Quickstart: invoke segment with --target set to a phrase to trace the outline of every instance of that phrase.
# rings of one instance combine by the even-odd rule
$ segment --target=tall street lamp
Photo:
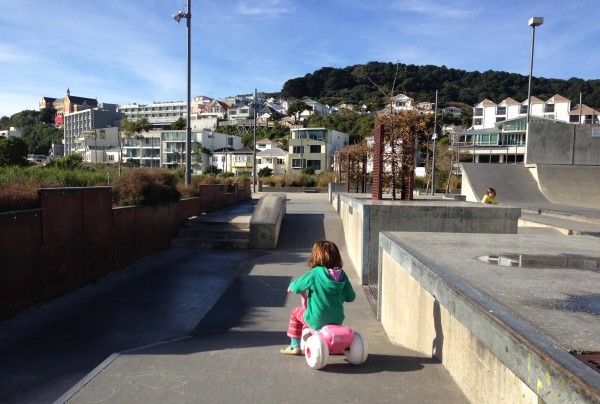
[[[191,0],[187,0],[187,6],[186,8],[187,12],[180,11],[172,16],[178,24],[182,18],[185,18],[187,23],[187,93],[186,140],[186,157],[185,180],[185,184],[189,186],[191,183],[191,128],[190,124],[191,106],[191,16]]]
[[[528,95],[527,118],[527,131],[529,127],[530,118],[531,114],[531,86],[532,82],[533,60],[534,52],[535,32],[535,28],[543,24],[543,17],[531,17],[528,22],[528,26],[532,27],[532,36],[531,47],[530,66],[529,78],[528,91]]]

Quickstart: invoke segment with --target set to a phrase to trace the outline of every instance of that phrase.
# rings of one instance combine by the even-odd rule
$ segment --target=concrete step
[[[171,247],[204,249],[234,249],[238,250],[245,249],[249,249],[250,239],[221,239],[199,238],[181,238],[179,237],[172,240]]]
[[[194,227],[190,228],[181,228],[178,233],[178,238],[188,238],[211,239],[223,240],[234,239],[250,239],[250,233],[249,229],[243,229],[233,228],[223,229],[215,228],[207,229],[200,227]]]
[[[243,217],[228,221],[219,220],[211,219],[200,217],[195,217],[185,220],[184,225],[183,223],[184,228],[190,228],[207,230],[211,230],[244,229],[249,230],[250,226],[250,217]]]

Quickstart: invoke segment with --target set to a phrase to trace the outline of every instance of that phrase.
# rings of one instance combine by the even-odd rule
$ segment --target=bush
[[[132,169],[117,179],[113,185],[113,201],[114,205],[119,206],[138,205],[142,204],[149,205],[155,205],[164,204],[180,200],[181,194],[177,187],[178,183],[178,174],[161,170]]]
[[[206,175],[207,174],[216,174],[220,171],[219,170],[216,166],[212,165],[207,165],[203,170],[203,172],[202,173]]]
[[[315,169],[312,167],[306,167],[302,169],[302,173],[305,174],[314,175],[315,173]]]
[[[273,171],[270,167],[264,167],[259,170],[257,175],[258,175],[259,178],[269,177],[272,175]]]
[[[26,184],[11,183],[0,187],[0,212],[31,209],[39,208],[38,190],[38,186],[32,183]]]

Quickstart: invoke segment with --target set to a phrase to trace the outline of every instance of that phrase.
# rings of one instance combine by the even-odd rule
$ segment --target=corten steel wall
[[[44,267],[44,296],[54,296],[77,287],[83,284],[84,241],[82,205],[82,188],[56,188],[54,189],[39,189],[38,194],[42,211],[42,231],[43,241],[42,248]]]
[[[24,211],[0,213],[0,319],[11,313],[30,307],[40,301],[43,296],[43,273],[41,209]]]
[[[47,299],[72,290],[116,270],[122,269],[147,256],[167,248],[185,219],[251,198],[250,182],[246,179],[244,187],[235,186],[230,193],[227,186],[210,187],[200,186],[201,198],[192,198],[161,206],[135,206],[112,208],[112,188],[105,187],[40,189],[38,193],[41,209],[14,212],[0,213],[0,319],[42,302]]]

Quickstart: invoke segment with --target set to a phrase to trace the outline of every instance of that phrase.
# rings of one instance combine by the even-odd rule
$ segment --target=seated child
[[[342,269],[342,259],[337,247],[332,241],[320,240],[313,245],[311,257],[308,265],[310,269],[306,274],[292,282],[288,288],[288,293],[306,294],[306,304],[301,307],[294,308],[291,312],[287,334],[292,340],[289,346],[280,350],[282,354],[301,355],[300,340],[303,327],[309,327],[316,331],[329,324],[342,325],[344,318],[343,302],[353,302],[356,295],[347,276]]]

